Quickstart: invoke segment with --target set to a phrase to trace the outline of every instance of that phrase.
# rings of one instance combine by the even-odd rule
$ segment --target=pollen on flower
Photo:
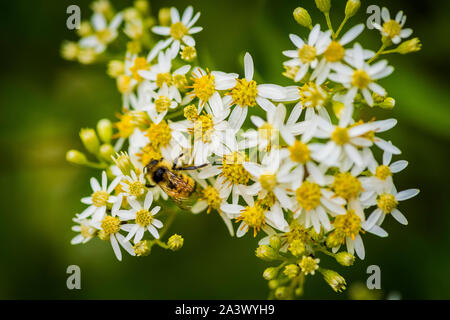
[[[120,229],[120,219],[116,217],[108,216],[107,216],[102,220],[101,225],[101,227],[104,234],[102,235],[107,236],[117,233]]]
[[[380,209],[386,214],[390,213],[397,207],[398,203],[398,201],[396,200],[394,195],[390,194],[381,194],[378,198],[377,200],[377,204]]]
[[[329,62],[336,62],[340,61],[344,57],[345,51],[343,47],[340,43],[336,41],[332,41],[329,45],[324,53],[324,55],[325,59]]]
[[[106,205],[109,195],[106,191],[100,190],[93,193],[92,196],[93,205],[97,207],[101,207],[105,205]]]
[[[162,158],[162,155],[158,147],[155,147],[151,142],[144,147],[142,149],[140,153],[136,153],[136,155],[140,160],[143,166],[146,166],[150,161],[160,159]]]
[[[237,79],[237,82],[235,86],[228,94],[232,96],[233,103],[238,105],[242,107],[247,106],[252,107],[256,105],[256,99],[258,92],[257,87],[257,83],[253,80],[248,81],[244,78],[245,79]]]
[[[146,227],[152,223],[154,218],[153,217],[150,211],[149,211],[145,209],[141,209],[136,212],[136,220],[135,218],[136,223],[143,227]]]
[[[270,208],[274,205],[277,200],[276,196],[275,195],[272,191],[268,191],[270,192],[267,192],[263,199],[259,196],[255,203],[259,206],[266,209]]]
[[[186,87],[188,82],[186,76],[182,74],[175,74],[173,77],[173,83],[177,89],[184,90]]]
[[[211,134],[213,133],[214,129],[214,124],[212,118],[212,116],[208,114],[203,114],[199,116],[198,117],[194,122],[193,130],[194,140],[200,140],[204,143],[208,143],[211,142]]]
[[[145,185],[139,181],[135,181],[129,184],[129,194],[136,197],[139,197],[144,194],[145,190]]]
[[[222,161],[222,168],[221,166],[222,171],[220,175],[225,177],[230,183],[235,184],[245,184],[250,180],[250,175],[246,169],[244,168],[243,163],[245,160],[245,155],[240,152],[234,152],[223,156]]]
[[[131,77],[130,77],[126,75],[121,75],[116,78],[116,84],[118,89],[122,94],[127,93],[131,90],[132,86],[131,85]]]
[[[304,63],[308,63],[313,61],[316,57],[316,48],[312,46],[305,44],[303,47],[298,50],[298,56],[300,60]]]
[[[173,24],[172,24],[170,28],[170,35],[176,40],[181,40],[188,32],[188,28],[181,22],[177,22]]]
[[[335,143],[339,145],[343,145],[347,143],[350,139],[347,128],[336,127],[336,129],[332,132],[331,137],[331,138]]]
[[[96,34],[96,36],[99,42],[103,44],[107,44],[113,40],[114,36],[110,30],[106,28],[105,29],[97,31]]]
[[[167,122],[163,120],[158,124],[152,123],[147,131],[145,135],[149,138],[150,142],[156,147],[164,147],[168,145],[171,139],[171,133],[172,131]]]
[[[277,182],[276,176],[273,174],[262,174],[259,179],[259,181],[261,185],[262,188],[268,191],[272,191],[275,187]]]
[[[205,102],[214,94],[215,90],[215,78],[212,74],[208,73],[197,76],[192,77],[193,83],[192,87],[193,89],[192,94],[193,94],[202,101]]]
[[[168,110],[171,104],[171,102],[169,98],[165,96],[159,96],[155,101],[155,108],[157,112],[164,112]]]
[[[300,224],[297,220],[294,220],[290,225],[290,231],[286,233],[285,234],[286,239],[289,244],[292,245],[295,240],[299,240],[303,243],[305,243],[310,237],[308,232],[306,228]]]
[[[302,102],[304,106],[314,108],[319,107],[323,105],[326,99],[326,96],[322,90],[316,84],[311,82],[306,84],[299,88],[300,97],[300,101]]]
[[[132,115],[131,115],[127,113],[125,114],[118,114],[116,115],[119,119],[120,120],[113,125],[118,129],[118,133],[114,137],[127,138],[134,132],[135,127]]]
[[[208,205],[207,213],[210,213],[212,209],[218,210],[220,207],[222,200],[220,197],[219,191],[215,188],[211,186],[208,186],[202,190],[201,193],[200,199],[206,201]]]
[[[284,76],[290,79],[294,80],[296,75],[299,70],[299,67],[297,66],[289,66],[283,65],[283,68],[286,70],[281,74]]]
[[[193,104],[189,105],[184,108],[184,117],[190,121],[195,121],[198,117],[197,107]]]
[[[290,159],[294,162],[304,164],[310,160],[310,151],[307,145],[302,142],[298,140],[295,140],[295,141],[292,145],[288,147],[288,149],[290,153]]]
[[[130,66],[130,71],[132,74],[133,79],[134,79],[138,81],[142,81],[143,79],[138,73],[138,71],[143,70],[145,70],[149,68],[149,65],[144,57],[138,57],[134,60],[134,64],[131,68]]]
[[[182,49],[181,54],[181,58],[184,60],[189,62],[193,60],[197,57],[197,52],[195,48],[195,47],[190,46],[186,46]]]
[[[277,131],[270,123],[266,122],[263,125],[258,128],[258,137],[260,141],[267,141],[271,142],[276,135],[277,133]]]
[[[257,236],[256,235],[265,224],[265,216],[264,211],[261,207],[257,206],[247,206],[241,213],[239,217],[235,219],[238,221],[243,221],[250,227],[254,228],[254,236]]]
[[[345,215],[338,215],[333,222],[336,234],[343,242],[346,237],[351,237],[353,240],[357,234],[361,231],[361,219],[357,216],[353,210],[348,210]]]
[[[85,239],[92,238],[95,231],[95,229],[87,225],[83,224],[80,225],[81,229],[80,232],[81,236]]]
[[[381,180],[385,180],[390,176],[392,175],[391,171],[389,167],[390,166],[383,165],[381,165],[376,168],[375,176]]]
[[[388,20],[390,21],[385,22],[382,27],[384,33],[391,39],[392,39],[397,36],[400,35],[401,30],[401,26],[397,21],[393,20]]]
[[[156,84],[158,88],[162,88],[164,83],[169,87],[170,86],[171,86],[173,79],[171,74],[167,72],[168,73],[158,73],[156,77]]]
[[[353,72],[352,79],[352,85],[357,88],[360,89],[362,89],[367,88],[371,80],[369,76],[366,71],[362,70],[363,69],[358,69]]]
[[[306,210],[311,210],[316,208],[320,204],[321,194],[321,190],[319,185],[315,183],[307,181],[304,181],[300,187],[296,191],[296,197],[298,202],[300,206]]]
[[[309,256],[303,256],[301,262],[300,260],[299,265],[303,274],[307,275],[309,274],[314,275],[316,270],[319,268],[318,264],[320,261],[319,259],[315,259]]]
[[[334,180],[332,184],[332,187],[336,195],[345,199],[349,200],[357,197],[362,190],[362,186],[360,181],[349,172],[343,172],[335,175]]]

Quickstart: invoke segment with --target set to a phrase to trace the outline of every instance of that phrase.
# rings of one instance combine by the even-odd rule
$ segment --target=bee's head
[[[163,158],[159,159],[154,159],[149,162],[144,168],[144,174],[147,174],[152,172],[158,165],[159,164],[163,161]]]

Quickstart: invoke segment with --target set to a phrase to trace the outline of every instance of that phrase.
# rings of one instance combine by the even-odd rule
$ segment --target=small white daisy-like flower
[[[134,200],[128,200],[131,207],[131,210],[119,210],[117,213],[121,220],[125,221],[134,220],[136,223],[129,223],[122,226],[123,230],[128,232],[126,239],[128,241],[134,237],[134,243],[138,242],[143,238],[145,231],[148,231],[154,238],[159,239],[159,234],[157,228],[159,229],[163,227],[162,222],[154,217],[160,210],[159,205],[150,210],[153,200],[153,193],[149,191],[145,197],[144,203]]]
[[[146,107],[148,113],[151,120],[156,124],[160,123],[164,118],[170,109],[175,109],[180,101],[180,96],[177,96],[175,90],[170,90],[165,82],[158,92],[152,91],[146,93],[152,98],[152,102]]]
[[[82,198],[81,202],[90,206],[77,216],[78,219],[85,219],[92,216],[93,221],[98,221],[102,220],[106,213],[107,206],[113,204],[113,208],[114,207],[120,206],[121,199],[117,197],[111,195],[115,188],[119,183],[121,179],[120,176],[115,178],[108,187],[107,180],[107,176],[105,171],[102,172],[102,185],[100,186],[99,182],[93,176],[90,181],[93,192],[91,196]]]
[[[406,21],[406,15],[403,14],[403,11],[399,11],[395,16],[395,20],[391,19],[389,11],[386,7],[383,7],[381,11],[381,15],[384,22],[382,25],[375,23],[371,25],[381,32],[382,36],[386,37],[391,40],[395,44],[399,44],[403,38],[408,38],[413,32],[413,30],[409,28],[403,29],[403,27]]]
[[[143,196],[146,190],[146,182],[144,174],[142,172],[138,177],[136,174],[134,170],[130,172],[130,176],[124,176],[121,182],[120,183],[121,186],[123,191],[127,197],[128,200],[132,199],[134,200]]]
[[[163,26],[156,26],[151,29],[156,34],[164,36],[169,36],[166,42],[166,46],[171,45],[171,49],[178,54],[180,47],[181,43],[185,44],[192,47],[195,46],[195,40],[191,35],[195,34],[203,30],[203,28],[198,26],[194,27],[194,25],[200,17],[200,12],[194,15],[192,6],[188,6],[185,10],[181,18],[179,12],[176,8],[172,7],[170,10],[171,20],[171,27]]]
[[[316,24],[309,34],[307,44],[298,36],[293,34],[289,35],[290,39],[297,48],[296,50],[289,50],[283,51],[283,54],[292,59],[285,62],[284,65],[294,67],[300,67],[295,76],[293,81],[297,82],[303,79],[310,68],[315,69],[318,64],[318,57],[324,53],[328,46],[331,40],[330,37],[332,31],[320,32],[320,24]]]
[[[81,47],[86,48],[93,48],[98,53],[104,52],[108,44],[115,40],[117,36],[117,30],[121,23],[123,18],[121,13],[119,13],[113,18],[109,24],[107,24],[107,21],[103,14],[99,13],[94,13],[91,19],[91,22],[94,29],[94,34],[80,39],[79,43]]]
[[[364,229],[368,230],[376,226],[380,226],[384,220],[385,216],[389,214],[393,216],[395,220],[404,225],[409,224],[406,218],[397,207],[399,202],[404,201],[416,196],[420,191],[417,189],[408,189],[403,191],[397,192],[394,187],[388,192],[377,195],[375,194],[369,199],[365,202],[368,206],[375,205],[378,207],[370,214],[363,226]]]
[[[286,89],[280,86],[273,84],[257,84],[255,80],[253,80],[254,70],[253,60],[250,54],[246,52],[244,59],[245,78],[237,80],[236,84],[227,94],[231,100],[236,106],[233,110],[230,116],[229,121],[233,123],[237,123],[236,127],[241,127],[247,116],[248,108],[256,106],[257,104],[267,112],[275,106],[267,99],[278,100],[286,99]]]
[[[84,219],[85,220],[81,220],[79,219],[75,218],[72,220],[78,224],[72,227],[72,231],[78,232],[80,234],[78,234],[71,240],[71,244],[73,245],[83,243],[83,244],[87,242],[94,237],[97,230],[92,226],[90,220]]]
[[[385,96],[386,92],[384,88],[379,85],[375,81],[388,76],[392,73],[394,69],[392,66],[388,66],[386,60],[380,61],[372,65],[367,64],[364,59],[364,53],[362,48],[357,42],[354,47],[352,58],[346,60],[354,69],[341,63],[333,64],[331,68],[336,72],[329,75],[329,79],[342,84],[349,89],[346,94],[344,104],[347,106],[352,103],[358,91],[360,90],[366,102],[371,106],[374,104],[371,92],[372,91],[381,96]]]

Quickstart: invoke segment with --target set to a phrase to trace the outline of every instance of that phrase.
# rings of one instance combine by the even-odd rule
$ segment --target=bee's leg
[[[177,163],[180,158],[185,154],[181,153],[179,156],[174,159],[172,167],[172,170],[176,170]]]
[[[208,163],[203,164],[198,166],[192,166],[184,167],[176,168],[176,170],[195,170],[201,168],[202,168],[208,165]]]
[[[156,186],[157,185],[153,185],[149,183],[146,183],[145,187],[150,188],[152,188]]]

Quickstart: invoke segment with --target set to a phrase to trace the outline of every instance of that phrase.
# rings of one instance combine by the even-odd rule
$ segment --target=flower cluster
[[[90,182],[93,193],[80,201],[88,206],[75,217],[73,230],[80,233],[72,240],[72,244],[85,243],[95,237],[110,242],[117,258],[122,259],[122,248],[132,256],[148,255],[155,244],[165,249],[179,250],[185,240],[178,234],[161,241],[178,211],[217,213],[223,220],[231,236],[243,237],[248,233],[259,239],[256,257],[269,261],[278,261],[279,265],[265,270],[263,276],[269,281],[270,297],[288,299],[302,294],[306,277],[319,273],[336,292],[345,289],[346,282],[337,272],[320,266],[320,255],[328,255],[344,266],[353,265],[356,256],[363,260],[365,256],[363,237],[368,233],[381,237],[389,236],[382,226],[386,216],[390,216],[402,224],[408,224],[405,215],[398,209],[401,201],[417,196],[418,189],[396,190],[393,176],[407,167],[405,160],[391,160],[402,152],[387,137],[386,132],[398,124],[395,119],[376,120],[359,117],[360,110],[376,107],[392,109],[396,102],[378,82],[395,70],[386,60],[378,60],[383,54],[415,52],[421,48],[418,38],[401,42],[412,34],[412,29],[403,29],[406,18],[400,11],[392,21],[386,8],[382,9],[383,24],[374,26],[380,31],[382,47],[376,52],[363,48],[356,40],[364,30],[363,23],[353,27],[340,36],[345,24],[359,9],[360,1],[348,0],[342,25],[334,32],[330,19],[330,0],[315,1],[318,9],[324,13],[328,29],[324,31],[319,24],[313,24],[307,9],[297,8],[294,12],[295,20],[310,31],[305,37],[290,33],[292,48],[282,52],[289,59],[283,63],[285,76],[293,81],[291,87],[265,83],[255,76],[253,57],[245,52],[243,74],[211,70],[199,64],[194,36],[203,29],[196,25],[200,16],[189,6],[181,13],[175,8],[162,8],[157,19],[150,15],[148,2],[136,0],[133,6],[116,13],[107,0],[94,2],[92,22],[82,24],[79,43],[63,44],[63,57],[86,63],[86,51],[92,54],[88,62],[101,61],[109,50],[108,45],[123,36],[128,39],[123,60],[109,60],[107,74],[116,80],[118,90],[122,95],[122,108],[115,122],[105,119],[99,121],[96,129],[81,129],[80,136],[85,148],[97,161],[92,161],[82,152],[73,149],[67,153],[67,161],[103,170],[101,184],[93,177]]]

